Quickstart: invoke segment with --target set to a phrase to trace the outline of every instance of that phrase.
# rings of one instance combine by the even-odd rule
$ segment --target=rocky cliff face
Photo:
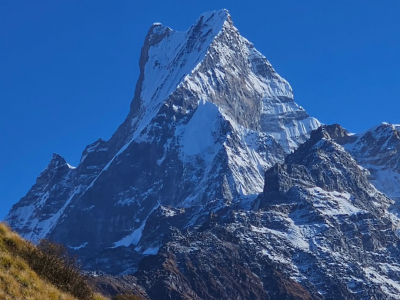
[[[290,85],[277,74],[265,57],[256,50],[252,44],[240,35],[226,10],[203,14],[187,32],[177,32],[160,24],[151,27],[145,41],[139,62],[140,74],[128,116],[109,141],[98,140],[84,149],[80,164],[74,169],[57,154],[29,192],[11,209],[6,221],[25,237],[34,241],[46,237],[62,242],[79,255],[87,270],[102,270],[111,274],[134,274],[129,277],[102,278],[101,286],[123,286],[132,283],[152,299],[397,299],[400,292],[399,221],[395,204],[399,202],[399,126],[384,124],[360,135],[352,135],[338,125],[323,126],[294,102]]]
[[[376,189],[367,179],[368,172],[358,165],[351,155],[330,136],[329,131],[334,138],[340,138],[337,125],[322,127],[311,134],[311,138],[296,151],[287,157],[284,164],[275,166],[266,172],[265,188],[256,205],[271,214],[275,214],[275,218],[287,218],[286,240],[296,249],[288,258],[300,273],[315,286],[320,289],[320,293],[324,295],[333,293],[332,288],[336,285],[339,290],[334,292],[343,294],[340,299],[396,299],[399,294],[398,260],[399,242],[399,220],[387,210],[394,202]],[[274,249],[276,256],[282,255]],[[278,240],[273,245],[280,244]],[[281,211],[285,207],[287,211]]]

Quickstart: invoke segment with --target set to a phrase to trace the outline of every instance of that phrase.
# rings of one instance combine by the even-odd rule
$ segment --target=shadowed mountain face
[[[102,270],[111,274],[135,273],[131,279],[117,277],[110,279],[116,287],[116,281],[138,285],[153,299],[395,299],[400,292],[398,220],[395,201],[399,201],[399,126],[385,124],[359,135],[352,135],[338,125],[323,126],[294,102],[290,85],[278,75],[264,56],[248,41],[239,34],[226,10],[203,14],[186,32],[177,32],[160,24],[154,24],[147,34],[139,62],[140,74],[128,116],[109,141],[98,140],[84,149],[80,163],[76,168],[69,166],[61,156],[55,154],[46,170],[40,174],[35,185],[12,209],[5,220],[25,238],[35,241],[47,237],[63,243],[78,254],[87,270]]]

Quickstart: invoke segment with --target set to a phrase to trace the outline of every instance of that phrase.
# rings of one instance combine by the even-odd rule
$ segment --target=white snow
[[[85,247],[87,247],[85,246],[89,243],[85,242],[84,244],[74,247],[72,246],[68,246],[68,248],[75,250],[79,250]]]
[[[228,156],[229,165],[233,173],[233,179],[237,188],[243,196],[255,195],[263,191],[264,184],[264,171],[269,168],[279,161],[275,156],[266,154],[264,156],[260,149],[268,145],[268,142],[272,140],[272,137],[266,135],[265,133],[256,131],[250,130],[238,124],[221,111],[224,117],[230,123],[233,128],[233,132],[228,137],[227,141],[224,142],[225,151],[227,152]],[[233,135],[240,137],[240,146],[238,147],[232,140]]]
[[[147,219],[146,220],[142,222],[141,226],[135,230],[129,235],[114,243],[114,248],[118,247],[123,246],[127,247],[132,244],[137,245],[139,241],[141,238],[144,227],[146,223]]]
[[[168,217],[172,217],[176,215],[176,212],[173,210],[167,207],[161,206],[161,209],[164,216]]]
[[[395,299],[400,299],[399,297],[400,293],[400,283],[393,280],[381,274],[376,270],[370,267],[364,267],[363,269],[367,278],[371,281],[378,285],[387,295],[389,295]]]
[[[76,187],[70,196],[61,208],[49,218],[44,220],[39,221],[37,218],[32,218],[31,216],[35,209],[44,205],[45,201],[48,197],[48,193],[45,193],[42,197],[42,203],[37,203],[33,211],[29,213],[27,209],[25,216],[29,216],[29,224],[27,223],[24,225],[29,225],[30,231],[28,234],[23,235],[24,238],[33,242],[33,243],[37,243],[41,239],[45,238],[47,235],[54,227],[58,222],[61,216],[62,217],[65,210],[71,202],[75,195],[79,194],[81,186]],[[30,210],[33,208],[31,207],[28,209]]]
[[[325,215],[334,216],[347,215],[351,215],[359,213],[363,211],[352,204],[351,201],[352,196],[348,192],[340,193],[335,191],[333,192],[329,192],[317,187],[307,189],[312,197],[313,200],[312,205]]]
[[[216,138],[221,134],[218,132],[220,129],[220,120],[221,115],[216,105],[210,102],[202,100],[199,104],[194,114],[187,125],[177,129],[177,135],[183,135],[180,139],[181,150],[182,155],[187,156],[200,155],[204,158],[206,162],[210,163],[214,156],[214,149],[216,142]],[[183,133],[179,132],[183,130]]]
[[[201,32],[194,42],[188,39],[193,30],[193,26],[185,32],[172,31],[158,43],[150,47],[148,54],[148,60],[145,66],[141,97],[145,111],[138,124],[136,132],[139,133],[145,128],[154,117],[163,103],[171,93],[173,93],[186,76],[190,74],[195,68],[204,58],[211,43],[221,31],[228,16],[226,11],[222,10],[217,12],[211,12],[203,14],[197,22],[202,22]],[[188,47],[193,47],[193,51],[189,51]],[[195,45],[189,45],[190,41]]]
[[[41,230],[39,236],[37,236],[35,242],[41,239],[46,237],[47,235],[57,223],[59,221],[60,217],[62,217],[65,210],[71,202],[75,195],[80,193],[81,187],[82,186],[78,186],[72,193],[65,203],[58,212],[55,213],[50,219],[40,222],[37,227],[42,229]]]
[[[135,229],[132,233],[126,236],[120,240],[116,242],[114,242],[114,246],[110,248],[114,248],[122,246],[123,246],[127,247],[133,244],[133,245],[137,245],[141,239],[143,230],[146,224],[148,218],[154,210],[155,210],[160,206],[159,202],[151,211],[147,216],[142,223],[139,228]]]
[[[370,180],[375,186],[378,190],[383,191],[387,196],[396,201],[400,202],[400,173],[390,169],[385,169],[381,168],[383,169],[378,169],[374,170],[374,177]]]
[[[396,138],[395,132],[399,129],[398,125],[394,125],[389,123],[384,122],[381,124],[373,127],[359,134],[354,135],[357,139],[350,144],[345,145],[345,149],[353,155],[356,159],[358,164],[368,171],[367,175],[371,183],[381,192],[382,192],[390,198],[396,202],[391,208],[392,212],[400,218],[400,172],[397,168],[399,161],[399,153],[396,147],[400,142]]]
[[[31,217],[34,212],[36,207],[32,204],[33,205],[24,206],[20,207],[14,211],[8,216],[7,217],[5,221],[12,218],[17,217],[19,222],[15,222],[14,228],[17,229],[21,229],[26,226]]]

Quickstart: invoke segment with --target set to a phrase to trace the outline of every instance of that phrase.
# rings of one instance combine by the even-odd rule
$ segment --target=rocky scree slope
[[[245,207],[263,190],[263,175],[266,170],[307,139],[311,130],[321,125],[295,103],[290,85],[278,75],[264,56],[255,49],[253,45],[239,34],[226,10],[204,13],[186,32],[178,32],[159,24],[154,24],[147,34],[139,62],[140,73],[130,111],[126,119],[109,141],[98,140],[84,149],[80,163],[76,168],[72,167],[59,155],[54,155],[47,169],[41,173],[32,189],[11,210],[5,220],[25,238],[35,241],[45,237],[62,242],[77,252],[87,267],[115,273],[122,272],[126,262],[121,259],[121,268],[108,261],[114,256],[127,257],[133,263],[159,245],[148,249],[137,247],[150,214],[163,204],[190,209],[199,208],[211,201],[223,200],[223,205],[240,202]]]

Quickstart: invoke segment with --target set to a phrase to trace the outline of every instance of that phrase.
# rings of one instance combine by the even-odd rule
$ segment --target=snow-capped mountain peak
[[[93,254],[108,248],[137,247],[149,217],[158,207],[170,205],[192,210],[205,205],[220,207],[235,205],[248,208],[264,187],[264,171],[278,162],[283,162],[285,155],[307,140],[311,131],[321,125],[293,101],[293,92],[288,82],[277,74],[269,62],[234,26],[230,16],[226,10],[204,13],[187,31],[179,32],[160,24],[152,24],[145,40],[139,61],[140,73],[130,111],[126,119],[109,141],[99,140],[87,146],[83,152],[80,164],[74,169],[67,166],[64,173],[52,177],[54,181],[36,184],[26,196],[10,212],[7,221],[23,235],[34,240],[47,237],[63,242],[89,259]],[[186,220],[188,226],[197,220]]]
[[[157,106],[171,94],[187,75],[191,74],[196,67],[203,59],[207,52],[208,48],[216,36],[223,30],[229,15],[224,9],[220,11],[203,14],[191,28],[184,32],[180,32],[172,30],[162,25],[152,26],[149,32],[148,37],[149,48],[147,52],[147,59],[144,71],[144,80],[142,84],[142,88],[141,99],[144,105],[149,109],[148,105]]]
[[[63,243],[78,254],[86,269],[106,271],[113,274],[137,272],[135,276],[153,298],[167,295],[170,299],[397,299],[400,291],[399,270],[399,219],[387,209],[399,204],[400,137],[398,125],[383,124],[360,135],[351,135],[339,125],[323,126],[294,101],[292,88],[286,80],[279,76],[267,59],[250,42],[240,35],[226,9],[203,14],[187,31],[179,32],[158,23],[152,24],[144,43],[139,62],[140,72],[129,114],[109,141],[99,139],[84,149],[80,163],[76,168],[69,166],[61,156],[55,155],[29,192],[11,209],[6,221],[24,237],[35,242],[44,237]]]

